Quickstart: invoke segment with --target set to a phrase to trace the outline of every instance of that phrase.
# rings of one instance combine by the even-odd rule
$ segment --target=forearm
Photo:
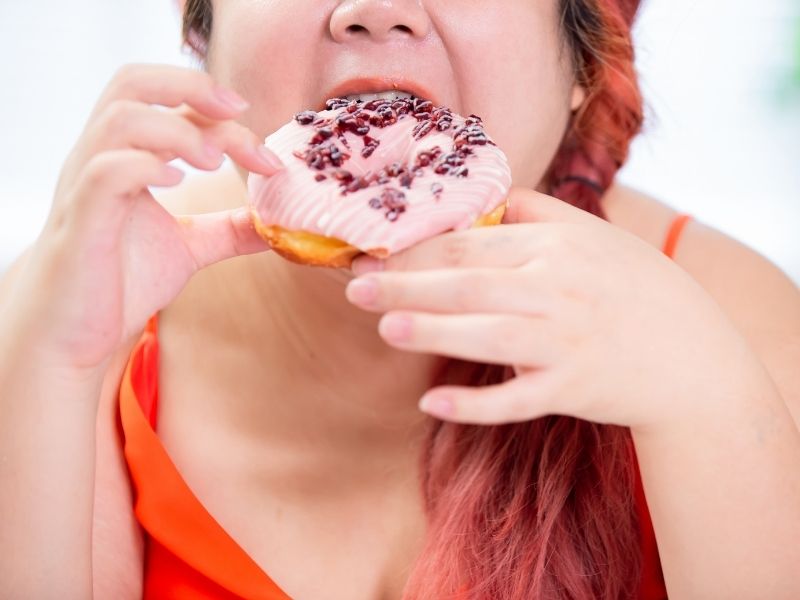
[[[103,378],[99,373],[77,373],[52,366],[25,338],[13,321],[2,321],[7,324],[0,333],[0,436],[0,597],[19,598],[91,598],[92,592],[91,545],[94,486],[96,409]]]
[[[727,381],[711,382],[708,390],[697,393],[697,413],[681,424],[632,432],[670,598],[800,598],[800,583],[795,574],[800,561],[800,435],[771,377],[754,356],[742,359],[739,366],[733,364]]]

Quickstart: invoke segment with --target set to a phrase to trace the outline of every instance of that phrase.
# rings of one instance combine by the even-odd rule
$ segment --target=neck
[[[335,456],[380,457],[395,458],[400,454],[416,457],[408,446],[420,440],[431,419],[417,409],[418,400],[430,386],[441,358],[398,351],[388,346],[377,334],[378,316],[353,307],[345,298],[344,287],[352,276],[348,271],[296,265],[269,251],[226,261],[199,272],[175,304],[174,315],[184,315],[188,330],[203,322],[203,337],[218,345],[215,373],[237,401],[224,406],[221,418],[230,419],[236,433],[257,440],[272,440],[324,450]],[[194,208],[217,210],[242,205],[246,200],[245,174],[240,168],[219,173],[221,185],[205,203],[198,198]]]
[[[203,271],[183,311],[213,313],[193,316],[209,324],[209,334],[220,349],[221,372],[238,401],[225,407],[225,418],[231,418],[236,432],[257,440],[272,440],[303,446],[302,450],[322,450],[335,456],[387,458],[409,453],[409,445],[420,440],[430,418],[419,411],[416,403],[432,383],[440,358],[398,351],[388,346],[377,334],[378,316],[355,308],[345,299],[344,288],[351,275],[347,272],[293,264],[271,252],[231,260]]]

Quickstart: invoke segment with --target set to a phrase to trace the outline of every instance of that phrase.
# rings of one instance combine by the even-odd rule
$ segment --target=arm
[[[685,236],[677,259],[709,292],[742,337],[741,362],[728,365],[729,377],[696,391],[697,405],[709,405],[713,412],[695,415],[684,425],[649,435],[633,433],[670,595],[677,597],[728,598],[800,598],[800,583],[790,575],[800,563],[800,447],[796,424],[800,409],[800,295],[790,280],[765,258],[724,235],[698,223],[693,226],[698,234]],[[708,270],[707,263],[736,266],[728,270]],[[772,588],[764,588],[764,582],[772,582]]]
[[[72,371],[49,364],[47,356],[42,355],[27,322],[28,316],[15,306],[12,298],[5,297],[0,324],[0,409],[3,415],[0,426],[0,532],[2,597],[44,598],[61,589],[64,598],[88,598],[92,596],[91,547],[95,452],[95,418],[104,370]],[[13,268],[4,279],[2,288],[11,288],[18,278],[18,268]]]
[[[731,365],[731,378],[727,381],[710,381],[707,389],[697,391],[698,414],[690,416],[683,426],[673,425],[660,430],[633,433],[643,481],[670,597],[681,598],[797,598],[800,593],[800,583],[790,575],[800,563],[800,438],[782,398],[768,374],[754,359],[743,364]]]

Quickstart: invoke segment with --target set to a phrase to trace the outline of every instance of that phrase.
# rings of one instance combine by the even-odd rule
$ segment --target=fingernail
[[[410,317],[406,315],[394,314],[388,314],[383,317],[379,323],[379,332],[387,341],[394,342],[405,342],[411,339],[412,322]]]
[[[377,282],[373,279],[365,278],[363,279],[355,279],[350,282],[346,289],[346,296],[348,300],[356,304],[366,306],[373,305],[378,295],[378,287]]]
[[[378,272],[384,270],[384,261],[368,255],[362,255],[354,260],[351,265],[351,270],[357,277],[371,272]]]
[[[251,105],[240,96],[228,88],[218,86],[214,88],[214,94],[218,101],[227,107],[239,111],[243,111]]]
[[[427,394],[419,401],[419,407],[422,411],[438,417],[452,417],[455,411],[455,406],[453,401],[450,397],[438,394]]]
[[[260,161],[266,166],[272,169],[278,170],[283,168],[286,165],[271,151],[267,147],[259,144],[256,148],[256,153]]]

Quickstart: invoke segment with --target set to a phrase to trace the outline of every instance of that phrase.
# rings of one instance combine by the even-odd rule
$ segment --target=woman
[[[65,165],[44,232],[2,282],[2,543],[0,579],[4,597],[86,597],[233,598],[660,598],[791,598],[800,594],[793,570],[800,558],[800,437],[791,413],[800,414],[800,316],[797,289],[774,266],[744,246],[642,194],[612,183],[642,120],[629,34],[637,3],[630,0],[509,0],[493,11],[483,2],[349,0],[299,3],[190,0],[184,8],[185,32],[208,74],[154,65],[125,67],[109,84]],[[350,273],[300,267],[266,251],[243,208],[247,171],[271,175],[282,166],[259,142],[299,110],[316,106],[344,83],[346,94],[417,86],[461,114],[478,113],[511,162],[515,186],[504,225],[438,236],[385,261],[358,260]],[[181,173],[163,163],[178,156],[200,169],[216,170],[226,152],[237,166],[162,194],[163,209],[145,186],[176,186]]]

